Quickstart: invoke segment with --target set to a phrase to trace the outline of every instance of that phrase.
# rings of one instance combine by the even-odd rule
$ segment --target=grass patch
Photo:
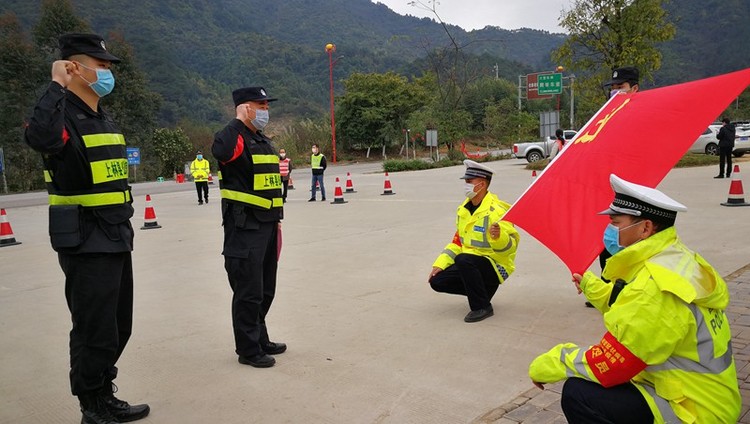
[[[438,162],[419,159],[406,160],[400,159],[391,159],[383,161],[383,168],[385,172],[394,173],[392,172],[422,170],[438,168],[461,165],[464,158],[462,154],[460,159],[443,158]],[[481,158],[475,159],[478,162],[486,162],[513,158],[511,154],[505,154],[503,155],[488,155]]]
[[[719,157],[715,156],[697,153],[687,153],[682,157],[674,167],[677,168],[706,166],[719,164]],[[549,158],[541,161],[526,164],[525,169],[540,171],[546,168],[550,161]]]

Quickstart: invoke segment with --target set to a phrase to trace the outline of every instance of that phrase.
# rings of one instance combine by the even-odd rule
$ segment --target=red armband
[[[238,158],[243,151],[244,149],[244,139],[241,134],[238,134],[237,141],[233,152],[233,156],[227,161],[221,163],[225,164],[231,162]]]
[[[610,332],[607,332],[602,339],[599,344],[592,346],[585,354],[589,367],[602,386],[606,388],[615,386],[627,382],[647,367],[646,363],[636,356],[616,339]]]
[[[461,247],[462,245],[460,237],[458,233],[458,231],[457,230],[452,241],[452,243],[457,245],[457,246]]]
[[[62,139],[64,146],[69,141],[70,137],[69,133],[68,133],[66,128],[64,126],[62,134]]]

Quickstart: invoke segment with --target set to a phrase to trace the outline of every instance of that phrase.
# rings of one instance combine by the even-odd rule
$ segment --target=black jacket
[[[736,132],[734,124],[729,123],[722,126],[718,133],[716,137],[719,141],[719,147],[730,148],[734,148]]]

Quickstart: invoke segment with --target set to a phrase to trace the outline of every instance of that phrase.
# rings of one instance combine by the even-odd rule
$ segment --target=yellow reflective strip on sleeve
[[[282,186],[282,181],[279,173],[272,173],[268,174],[255,174],[254,177],[253,191],[259,191],[276,189],[280,189]]]
[[[101,134],[94,134],[81,136],[86,147],[90,148],[102,146],[117,145],[125,145],[125,140],[123,134],[111,133],[105,133]]]
[[[221,180],[222,180],[222,174],[220,170],[218,173],[218,179]]]
[[[224,189],[220,189],[222,199],[224,199],[237,201],[248,204],[260,207],[266,209],[270,209],[273,204],[271,200],[258,196],[250,194],[232,190]]]
[[[79,205],[87,207],[103,206],[107,206],[127,203],[131,201],[131,194],[129,190],[125,192],[102,193],[77,195],[65,196],[67,195],[49,195],[49,205]]]
[[[282,207],[283,205],[283,198],[273,198],[272,202],[272,206],[275,207]]]
[[[98,184],[128,178],[128,164],[127,159],[110,159],[106,160],[91,162],[91,169],[94,184]]]
[[[45,183],[52,183],[51,172],[47,170],[44,170],[44,179]]]
[[[258,154],[256,155],[252,155],[252,158],[253,164],[278,164],[279,162],[279,157],[275,155],[271,154],[272,155],[262,155]]]

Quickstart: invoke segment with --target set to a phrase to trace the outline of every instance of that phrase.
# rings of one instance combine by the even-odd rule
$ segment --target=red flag
[[[750,83],[750,68],[744,70],[706,79],[631,94],[614,96],[585,126],[532,184],[503,218],[520,226],[552,251],[567,265],[571,272],[583,273],[602,249],[602,233],[609,221],[608,217],[596,215],[610,204],[614,196],[609,181],[609,175],[613,173],[628,181],[655,188],[706,128]]]

